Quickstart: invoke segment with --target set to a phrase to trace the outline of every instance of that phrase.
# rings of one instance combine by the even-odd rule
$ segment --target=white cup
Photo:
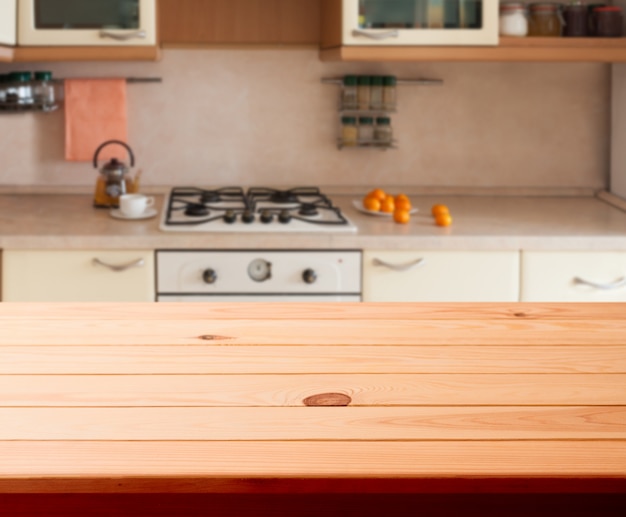
[[[154,198],[146,196],[142,194],[124,194],[119,197],[119,209],[122,214],[129,217],[136,217],[142,215],[148,208],[154,204]]]

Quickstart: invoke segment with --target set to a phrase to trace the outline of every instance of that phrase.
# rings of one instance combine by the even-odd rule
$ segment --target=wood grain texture
[[[152,321],[147,325],[143,320],[75,320],[68,317],[64,319],[30,321],[26,326],[23,321],[6,319],[2,323],[1,345],[136,345],[200,345],[209,342],[216,346],[261,345],[303,346],[374,345],[523,345],[531,347],[538,345],[625,345],[623,336],[626,332],[626,319],[603,320],[600,326],[595,321],[581,320],[474,320],[470,319],[444,320],[373,320],[367,322],[359,319],[327,320],[269,320],[255,319],[221,320],[216,319],[171,321],[167,319]]]
[[[399,493],[463,489],[572,492],[586,490],[625,493],[626,487],[626,304],[207,304],[0,304],[0,492],[107,492],[304,493],[395,490]],[[336,393],[351,398],[348,406],[306,407],[303,400],[323,393]]]
[[[320,10],[319,0],[187,0],[183,2],[176,0],[159,0],[161,42],[164,46],[189,44],[194,45],[227,44],[319,44]]]
[[[615,390],[616,385],[626,386],[626,374],[591,375],[585,374],[483,374],[479,376],[471,374],[380,374],[230,375],[75,375],[70,376],[50,375],[22,375],[0,376],[0,407],[215,407],[277,407],[302,406],[307,398],[318,398],[309,405],[331,405],[321,394],[338,393],[338,399],[353,406],[425,406],[484,405],[505,406],[626,405],[626,390]]]
[[[498,46],[412,46],[400,47],[368,46],[335,46],[331,48],[323,48],[320,52],[320,60],[325,61],[384,61],[489,62],[602,62],[606,63],[626,61],[626,38],[518,38],[501,38]]]
[[[160,59],[160,48],[156,46],[97,47],[15,47],[14,52],[13,61],[18,62],[31,62],[42,61],[46,62],[65,61],[155,61]]]
[[[626,373],[626,347],[597,345],[592,347],[554,345],[550,346],[533,346],[530,354],[527,346],[456,346],[452,349],[435,346],[341,346],[327,347],[309,346],[289,349],[288,355],[284,346],[195,346],[191,347],[169,346],[83,346],[79,355],[75,346],[0,346],[0,374],[190,374],[245,374],[251,372],[262,374],[320,374],[362,373],[379,374],[458,373],[474,374],[553,373]]]

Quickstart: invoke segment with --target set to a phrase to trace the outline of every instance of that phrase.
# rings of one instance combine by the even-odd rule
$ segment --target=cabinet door
[[[481,252],[477,251],[455,252],[412,251],[408,252],[366,251],[364,255],[363,282],[363,301],[447,301],[470,302],[505,301],[514,302],[519,300],[519,253],[514,251],[508,252]]]
[[[17,23],[16,12],[16,8],[17,0],[4,0],[0,2],[0,44],[9,45],[15,45],[16,41],[16,27]]]
[[[184,0],[159,0],[159,12],[160,40],[163,45],[208,44],[318,44],[320,37],[319,33],[320,19],[320,0]]]
[[[498,2],[490,0],[343,0],[342,13],[342,44],[347,45],[498,45]]]
[[[28,301],[45,302],[50,301],[79,302],[106,301],[128,302],[155,301],[154,259],[153,252],[145,250],[107,251],[70,251],[6,250],[3,252],[2,287],[2,301]]]
[[[521,301],[558,302],[595,302],[626,301],[626,252],[522,252],[522,266]]]

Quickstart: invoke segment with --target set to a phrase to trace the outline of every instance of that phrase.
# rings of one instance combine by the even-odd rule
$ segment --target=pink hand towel
[[[66,79],[64,83],[65,95],[65,129],[66,133],[65,150],[65,158],[69,161],[91,161],[98,146],[108,140],[114,139],[127,142],[126,79]],[[121,146],[111,145],[102,150],[99,156],[99,161],[104,161],[114,157],[122,159],[120,152]]]

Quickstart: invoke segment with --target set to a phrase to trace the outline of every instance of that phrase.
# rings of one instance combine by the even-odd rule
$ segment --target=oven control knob
[[[202,276],[204,282],[208,284],[213,284],[215,283],[217,279],[217,275],[215,271],[215,270],[209,268],[209,269],[204,270]]]
[[[251,223],[253,222],[255,218],[254,213],[250,210],[245,210],[242,214],[242,221],[245,223]]]
[[[317,276],[316,272],[312,269],[308,268],[309,269],[304,270],[302,276],[304,282],[308,284],[312,284],[317,280]]]
[[[228,210],[224,213],[223,218],[223,220],[227,223],[231,224],[235,222],[237,217],[235,211],[233,210]]]
[[[263,259],[258,258],[249,263],[248,270],[248,274],[250,278],[254,281],[258,282],[262,282],[271,278],[271,263]]]
[[[281,210],[278,217],[280,223],[289,223],[292,217],[289,211],[287,210]]]
[[[273,213],[268,210],[263,210],[260,215],[260,221],[264,223],[268,223],[272,222],[273,218]]]

